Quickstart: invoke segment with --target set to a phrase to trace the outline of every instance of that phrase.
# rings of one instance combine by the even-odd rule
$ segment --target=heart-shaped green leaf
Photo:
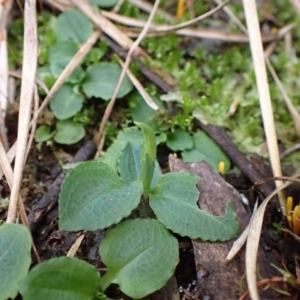
[[[88,18],[87,16],[80,11],[75,9],[70,9],[59,15],[56,22],[54,29],[55,37],[56,35],[57,40],[64,42],[71,41],[77,44],[82,44],[92,35],[93,31],[93,26],[92,22]]]
[[[227,203],[226,211],[224,216],[214,216],[203,210],[200,210],[196,203],[199,195],[196,184],[199,180],[198,176],[182,172],[173,172],[162,176],[156,188],[150,192],[150,196],[149,203],[158,220],[171,230],[183,236],[188,236],[193,239],[198,238],[204,240],[217,241],[223,241],[234,238],[238,234],[239,228],[236,215],[233,207],[231,203]]]
[[[75,115],[75,114],[81,110],[84,99],[83,98],[79,93],[75,93],[72,85],[70,84],[64,84],[54,95],[50,102],[50,107],[52,111],[56,118],[60,120],[64,120],[70,118]]]
[[[180,129],[176,129],[174,132],[170,132],[167,136],[167,145],[171,150],[176,151],[181,151],[187,149],[189,149],[193,147],[193,142],[192,138],[189,133]]]
[[[84,93],[89,97],[97,97],[107,101],[111,99],[113,95],[120,77],[122,69],[119,65],[113,63],[109,63],[103,62],[104,63],[94,64],[88,67],[86,72],[86,76],[82,85]],[[118,93],[117,98],[122,98],[127,94],[133,89],[133,85],[127,76],[126,76],[123,81],[120,89]]]
[[[54,137],[55,142],[62,144],[66,144],[68,145],[73,144],[78,142],[84,137],[85,133],[84,127],[81,123],[75,122],[69,119],[67,120],[62,120],[57,122],[56,127],[56,132],[54,136]]]
[[[123,183],[114,169],[106,164],[99,162],[87,162],[81,164],[73,169],[66,177],[63,183],[59,201],[59,228],[65,230],[93,230],[102,229],[119,222],[123,218],[129,215],[133,209],[138,206],[142,192],[142,184],[138,181]]]
[[[100,255],[108,270],[106,274],[101,279],[100,287],[103,292],[112,283],[118,284],[123,292],[134,299],[139,299],[161,288],[173,274],[179,258],[178,247],[178,243],[175,237],[161,224],[157,221],[152,219],[137,219],[124,222],[118,225],[112,230],[107,235],[100,246]]]
[[[22,295],[24,300],[73,300],[92,300],[96,296],[100,278],[99,274],[96,268],[84,261],[75,258],[63,257],[58,258],[54,258],[35,267],[31,270],[22,283],[20,288],[20,292]]]
[[[28,230],[25,226],[21,225],[13,224],[5,224],[0,227],[0,300],[5,300],[9,298],[13,299],[17,296],[19,284],[21,280],[25,277],[28,271],[31,261],[30,248],[31,250],[31,238],[30,234]]]

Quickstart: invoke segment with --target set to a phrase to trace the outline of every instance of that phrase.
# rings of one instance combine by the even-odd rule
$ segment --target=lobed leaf
[[[87,162],[81,164],[73,169],[66,177],[62,185],[61,193],[59,199],[59,228],[63,230],[94,230],[106,228],[113,224],[117,223],[123,218],[129,215],[133,209],[138,206],[142,192],[142,185],[139,181],[127,182],[122,182],[115,169],[101,162]]]
[[[157,220],[149,219],[136,219],[134,220],[129,220],[118,225],[112,230],[107,235],[101,244],[99,249],[101,258],[107,267],[108,271],[102,278],[100,286],[103,292],[112,283],[118,284],[123,292],[134,299],[139,299],[161,288],[173,274],[179,258],[177,239],[161,224]]]
[[[224,216],[214,216],[203,210],[200,210],[196,203],[199,195],[196,185],[199,180],[198,176],[182,172],[174,172],[162,176],[156,188],[150,192],[149,203],[157,218],[161,222],[170,230],[183,236],[187,236],[193,239],[199,238],[203,240],[218,241],[225,241],[233,238],[238,234],[239,228],[236,215],[232,204],[228,202]]]
[[[31,261],[30,248],[31,250],[31,238],[30,234],[28,230],[25,226],[16,224],[4,224],[0,226],[0,296],[0,300],[5,300],[9,298],[13,299],[17,296],[18,292],[19,283],[26,275],[28,271]]]

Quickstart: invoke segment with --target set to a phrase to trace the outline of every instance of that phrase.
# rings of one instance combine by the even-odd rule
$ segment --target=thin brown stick
[[[298,144],[300,143],[296,144],[290,148],[286,149],[285,151],[281,153],[280,158],[282,159],[294,152],[300,150],[300,144]]]

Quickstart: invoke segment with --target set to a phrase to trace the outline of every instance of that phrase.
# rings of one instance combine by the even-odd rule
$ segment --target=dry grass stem
[[[9,164],[11,164],[15,157],[16,149],[16,143],[13,144],[13,145],[6,154],[9,162]],[[4,176],[4,173],[2,169],[1,164],[2,157],[0,155],[0,179],[1,181],[3,174]]]
[[[297,14],[300,16],[300,1],[298,0],[290,0],[291,5],[293,6]]]
[[[280,158],[282,159],[287,156],[296,151],[300,150],[300,144],[298,144],[300,143],[296,144],[290,148],[286,149],[285,151],[281,153]]]
[[[115,13],[117,13],[120,9],[124,2],[124,0],[118,0],[118,2],[113,8],[111,11]]]
[[[243,0],[244,9],[249,33],[250,45],[256,78],[256,80],[261,110],[264,127],[271,164],[274,176],[282,176],[280,159],[275,128],[272,105],[270,95],[265,64],[264,55],[259,25],[255,0],[247,1]],[[284,193],[282,192],[278,195],[283,214],[285,215],[285,200]],[[283,183],[280,181],[276,181],[276,186],[279,187]]]
[[[33,144],[34,136],[38,119],[39,100],[38,89],[36,84],[34,87],[34,98],[33,104],[34,102],[33,109],[33,115],[32,119],[30,123],[31,123],[30,129],[30,133],[27,146],[25,159],[27,160],[28,155],[31,148],[32,142]]]
[[[13,2],[14,1],[10,0],[0,5],[0,138],[1,138],[5,148],[7,150],[9,146],[8,145],[7,137],[4,119],[5,119],[8,101],[8,84],[9,80],[8,73],[8,64],[7,41],[6,43],[7,35],[7,23],[9,19],[9,15],[12,7]]]
[[[104,113],[96,139],[97,144],[99,144],[105,128],[108,118],[109,118],[113,108],[118,93],[124,78],[125,78],[126,72],[130,64],[131,60],[131,56],[135,51],[142,40],[145,36],[150,26],[157,9],[159,4],[160,0],[156,0],[150,15],[149,16],[144,28],[139,36],[136,40],[132,45],[127,54],[127,55],[124,66],[117,85],[111,100],[110,101]],[[98,152],[99,154],[99,149]]]
[[[85,236],[85,234],[83,234],[79,236],[69,250],[66,256],[69,257],[74,257],[82,242]]]
[[[233,259],[238,253],[245,243],[249,234],[251,221],[252,221],[253,217],[255,214],[257,210],[258,205],[258,201],[256,201],[256,202],[253,209],[252,216],[249,223],[240,236],[236,240],[233,244],[231,249],[226,258],[226,260],[227,262]]]
[[[7,218],[7,223],[11,223],[15,221],[17,210],[17,206],[23,171],[25,161],[26,151],[31,113],[33,93],[35,81],[35,76],[37,64],[37,52],[38,48],[36,14],[36,0],[29,0],[25,2],[24,17],[24,40],[23,63],[22,77],[20,101],[17,146],[13,182],[12,186],[9,206]]]

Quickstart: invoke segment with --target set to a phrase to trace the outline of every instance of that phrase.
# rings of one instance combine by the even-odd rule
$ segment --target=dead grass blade
[[[243,0],[244,9],[246,18],[250,41],[250,45],[256,78],[262,116],[271,164],[274,176],[282,176],[280,159],[275,128],[272,105],[270,95],[265,64],[264,55],[259,24],[257,13],[256,3],[255,0]],[[283,191],[278,194],[282,212],[286,216],[285,199]],[[276,181],[276,186],[279,187],[282,185],[282,181]]]
[[[11,223],[15,221],[19,195],[19,191],[21,183],[23,170],[25,162],[27,144],[32,104],[33,93],[35,81],[35,76],[37,64],[37,52],[38,48],[36,14],[36,0],[25,1],[24,16],[24,43],[23,60],[22,81],[21,85],[20,108],[19,112],[18,133],[16,156],[13,181],[12,186],[9,206],[7,219],[7,223]]]
[[[226,258],[226,262],[227,262],[233,259],[237,253],[238,253],[245,243],[249,234],[250,226],[252,220],[257,210],[258,205],[258,201],[257,200],[253,209],[253,213],[249,223],[237,240],[233,243],[232,247]]]
[[[5,125],[4,121],[6,113],[8,101],[8,64],[7,41],[6,43],[7,35],[7,23],[9,19],[9,15],[12,7],[13,2],[14,1],[10,0],[0,5],[0,137],[4,144],[5,149],[8,150],[8,144]]]
[[[14,143],[14,144],[9,150],[6,154],[9,162],[9,164],[11,164],[15,157],[16,149],[16,143]],[[0,179],[1,181],[3,174],[4,176],[4,173],[2,169],[2,165],[1,160],[2,162],[2,157],[0,154],[0,167],[1,165],[0,172]]]
[[[246,249],[246,274],[248,287],[250,295],[252,300],[260,300],[257,287],[256,272],[256,266],[257,254],[259,245],[259,241],[261,233],[264,214],[268,203],[275,195],[284,189],[293,182],[288,182],[283,184],[278,188],[271,193],[262,203],[254,215],[250,225],[249,236],[248,234]],[[298,178],[300,175],[300,171],[291,177],[294,178]]]
[[[69,257],[74,257],[82,242],[85,236],[84,232],[83,234],[80,235],[76,240],[69,250],[66,256]]]

